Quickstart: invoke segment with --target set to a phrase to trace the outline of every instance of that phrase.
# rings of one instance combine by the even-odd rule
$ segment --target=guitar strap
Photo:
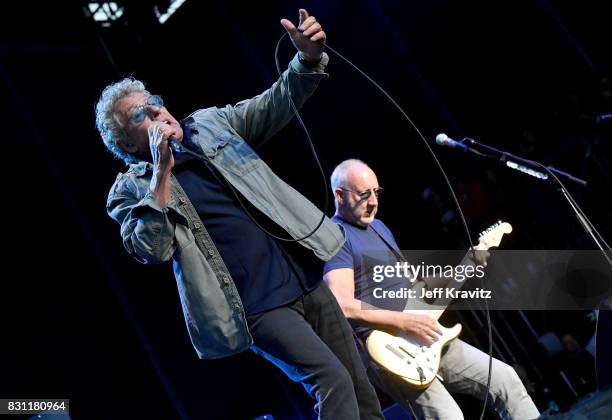
[[[385,244],[395,255],[398,260],[406,264],[410,264],[406,258],[382,235],[370,224],[369,226],[379,237]],[[417,277],[416,281],[413,284],[413,289],[417,291],[417,293],[421,293],[420,290],[422,288],[427,287],[425,283],[422,278]],[[407,302],[412,302],[413,306],[406,306],[405,310],[406,309],[424,309],[420,306],[418,307],[414,306],[415,299]],[[430,304],[431,302],[428,303],[425,301],[426,304]]]
[[[409,263],[408,262],[402,254],[382,235],[372,226],[372,224],[367,225],[374,231],[385,244],[394,254],[398,259],[400,261],[405,263]]]

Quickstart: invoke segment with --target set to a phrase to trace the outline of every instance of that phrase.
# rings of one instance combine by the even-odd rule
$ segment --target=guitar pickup
[[[401,346],[398,346],[400,350],[401,350],[409,356],[413,358],[414,358],[416,357]]]
[[[385,348],[390,351],[394,354],[401,359],[403,359],[405,358],[404,354],[403,354],[391,346],[392,345],[387,344],[386,346],[385,344]]]

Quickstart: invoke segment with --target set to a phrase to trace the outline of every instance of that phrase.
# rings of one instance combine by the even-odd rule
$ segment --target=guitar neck
[[[452,300],[445,298],[439,298],[426,306],[430,306],[430,308],[422,308],[423,305],[426,305],[423,301],[418,305],[422,307],[418,309],[408,309],[403,312],[424,315],[426,315],[433,319],[438,320],[443,314]],[[449,287],[451,283],[455,283],[451,286],[456,290],[462,288],[466,281],[462,282],[457,282],[450,279],[445,285],[441,285],[437,287],[445,288]],[[469,258],[469,254],[467,254],[462,261],[462,265],[465,262],[466,258]],[[481,250],[482,248],[482,243],[478,243]],[[422,287],[427,287],[424,283]]]
[[[499,245],[503,236],[512,232],[512,226],[506,222],[499,221],[480,234],[478,245],[473,249],[483,251]],[[404,312],[425,315],[437,320],[441,317],[451,300],[446,298],[438,298],[431,306],[431,308],[423,308],[424,302],[421,301],[419,305],[420,309],[410,309],[404,310]],[[452,286],[456,289],[461,288],[466,281],[462,282],[457,282]],[[468,251],[468,255],[462,260],[462,264],[467,259],[472,251]],[[450,286],[448,283],[442,288]]]

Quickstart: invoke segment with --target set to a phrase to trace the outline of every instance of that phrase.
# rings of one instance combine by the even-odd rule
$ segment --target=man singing
[[[233,105],[198,110],[179,123],[165,107],[161,97],[149,93],[139,80],[125,79],[105,87],[96,108],[97,127],[107,149],[130,165],[128,171],[119,175],[108,196],[107,207],[109,215],[120,224],[124,247],[142,263],[162,263],[172,259],[180,298],[190,338],[200,358],[221,358],[250,348],[283,370],[292,380],[300,382],[315,400],[320,419],[382,419],[379,403],[362,365],[351,335],[350,326],[320,274],[323,262],[330,259],[344,244],[343,231],[326,217],[315,232],[308,236],[321,221],[322,211],[273,173],[253,150],[284,126],[292,117],[289,94],[298,107],[314,92],[320,80],[327,76],[324,71],[328,58],[324,52],[325,32],[315,18],[301,8],[297,29],[287,18],[281,21],[298,52],[280,79],[260,95]],[[308,237],[296,243],[273,238],[263,230],[284,230],[294,239]],[[204,158],[170,149],[171,139]]]

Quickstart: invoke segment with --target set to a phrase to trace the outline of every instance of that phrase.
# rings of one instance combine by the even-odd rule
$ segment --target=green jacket
[[[107,213],[121,225],[120,231],[125,248],[141,263],[162,263],[172,259],[180,298],[190,338],[200,358],[219,358],[243,351],[254,343],[247,327],[243,306],[235,285],[220,255],[193,205],[175,178],[172,178],[172,197],[166,208],[160,208],[149,188],[153,164],[144,161],[131,165],[127,172],[119,174],[110,191],[107,202]],[[196,111],[188,117],[188,124],[198,131],[191,139],[226,179],[250,202],[294,238],[303,237],[315,227],[323,214],[307,199],[277,176],[252,148],[268,139],[287,123],[293,116],[284,84],[279,80],[269,89],[254,98],[221,108],[214,107]],[[324,71],[328,58],[325,54],[318,67],[310,69],[300,64],[296,56],[282,76],[288,85],[295,104],[300,107],[316,88],[320,80],[328,75]],[[314,234],[300,243],[323,261],[328,261],[344,244],[344,231],[326,217],[324,222]]]

